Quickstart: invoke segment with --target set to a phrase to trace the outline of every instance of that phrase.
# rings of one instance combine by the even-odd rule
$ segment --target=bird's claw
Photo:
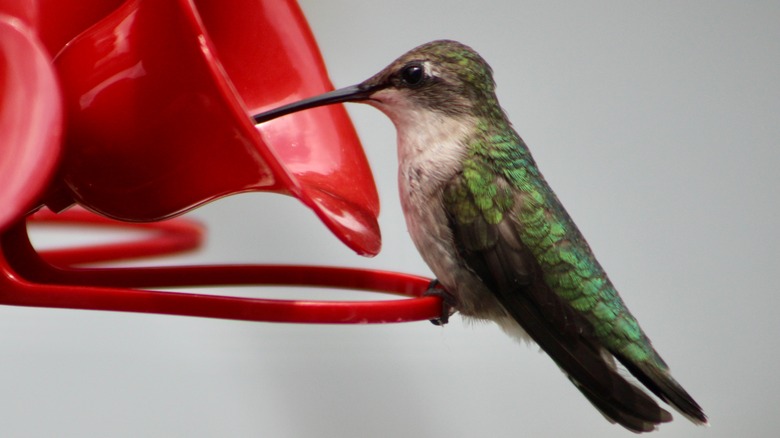
[[[447,324],[450,316],[452,316],[456,311],[457,301],[455,297],[440,285],[440,283],[436,278],[430,282],[427,290],[423,294],[422,296],[433,296],[441,298],[441,316],[438,318],[431,319],[430,322],[435,325],[440,326]]]

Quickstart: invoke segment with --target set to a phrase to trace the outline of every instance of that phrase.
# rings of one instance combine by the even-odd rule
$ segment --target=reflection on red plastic
[[[108,261],[113,257],[127,259],[128,249],[137,256],[162,254],[161,247],[154,248],[155,242],[173,252],[192,249],[200,242],[201,228],[183,218],[170,221],[167,229],[156,224],[131,224],[115,222],[88,213],[71,211],[57,215],[37,213],[32,220],[36,222],[126,227],[141,227],[146,230],[154,230],[153,236],[137,242],[43,252],[39,256],[30,244],[24,223],[16,225],[0,238],[0,304],[28,306],[137,312],[276,322],[325,323],[390,323],[432,319],[440,316],[441,304],[439,297],[421,297],[430,283],[426,278],[394,272],[333,267],[277,265],[184,266],[140,268],[78,268],[71,265],[87,261]],[[136,288],[202,286],[206,285],[285,285],[353,289],[389,293],[414,297],[406,299],[374,301],[329,301],[260,299],[144,290]],[[13,258],[6,257],[13,250]]]
[[[259,109],[332,89],[316,46],[302,13],[293,0],[187,1],[130,0],[95,25],[79,35],[60,52],[55,61],[63,86],[68,119],[65,159],[61,169],[64,187],[78,203],[103,215],[127,221],[155,221],[175,216],[219,197],[245,191],[269,191],[293,195],[309,206],[340,239],[360,254],[373,255],[379,251],[378,199],[372,175],[354,130],[342,106],[325,107],[314,114],[295,114],[283,121],[254,126],[249,116]]]
[[[60,93],[49,59],[34,32],[23,23],[0,14],[0,174],[2,178],[0,185],[0,232],[13,221],[25,214],[40,197],[51,177],[60,154],[60,140],[62,129],[62,110],[60,102]]]
[[[0,0],[0,11],[21,20],[30,28],[34,30],[51,57],[56,55],[65,44],[80,33],[119,6],[125,0]]]

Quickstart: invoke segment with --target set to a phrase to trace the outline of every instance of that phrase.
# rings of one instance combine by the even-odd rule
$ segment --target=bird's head
[[[500,112],[495,95],[495,85],[490,67],[481,56],[468,46],[449,40],[438,40],[420,46],[404,54],[374,76],[359,84],[326,93],[281,107],[256,116],[255,121],[259,123],[296,111],[339,102],[360,102],[369,104],[379,109],[389,116],[398,127],[422,113],[435,114],[438,118],[449,117],[489,117],[497,115],[496,111]]]

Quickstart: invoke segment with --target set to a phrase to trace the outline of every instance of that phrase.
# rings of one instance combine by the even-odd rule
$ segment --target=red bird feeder
[[[437,318],[441,310],[439,298],[421,296],[428,286],[428,279],[397,273],[344,268],[264,265],[127,268],[87,268],[82,264],[173,253],[194,249],[200,244],[204,230],[193,222],[174,217],[221,197],[245,191],[266,191],[294,196],[309,207],[340,240],[361,255],[375,255],[381,243],[377,220],[379,204],[373,178],[351,122],[341,105],[316,109],[255,126],[251,114],[332,89],[315,42],[300,9],[292,0],[242,0],[223,3],[215,0],[39,1],[21,2],[0,0],[0,172],[4,177],[0,195],[0,304],[173,314],[247,320],[322,323],[394,322]],[[154,288],[207,285],[304,285],[387,292],[415,297],[395,300],[340,302],[254,299],[148,290]],[[148,235],[136,241],[37,253],[28,240],[26,221],[144,229]],[[60,214],[44,211],[30,215],[45,206]],[[63,211],[74,204],[84,207]]]

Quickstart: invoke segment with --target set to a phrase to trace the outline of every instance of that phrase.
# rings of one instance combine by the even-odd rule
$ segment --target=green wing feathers
[[[650,430],[659,422],[668,421],[672,418],[651,399],[620,376],[602,353],[606,350],[621,361],[645,386],[695,422],[704,423],[706,418],[698,405],[669,374],[667,366],[656,352],[593,255],[587,243],[538,170],[525,144],[510,127],[494,129],[483,123],[468,144],[468,153],[462,170],[445,189],[444,201],[461,254],[469,266],[497,296],[506,309],[556,362],[590,401],[608,418],[636,431]]]

